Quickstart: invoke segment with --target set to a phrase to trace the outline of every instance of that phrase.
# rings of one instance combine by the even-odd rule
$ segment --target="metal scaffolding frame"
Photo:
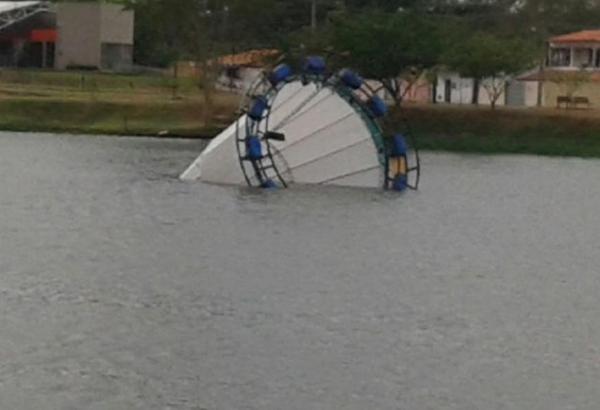
[[[0,31],[14,24],[24,20],[38,13],[50,11],[52,10],[52,5],[46,1],[27,1],[23,2],[9,1],[0,1]]]

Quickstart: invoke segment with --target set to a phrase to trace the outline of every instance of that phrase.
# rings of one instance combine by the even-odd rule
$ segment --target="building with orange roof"
[[[282,54],[280,50],[274,49],[261,49],[259,50],[252,50],[240,53],[222,56],[216,59],[217,64],[226,67],[245,67],[262,68],[277,58]]]
[[[595,43],[600,42],[600,30],[585,30],[583,31],[575,32],[557,36],[551,38],[549,42],[556,44],[574,44],[591,43]]]
[[[232,54],[224,55],[208,61],[208,65],[218,70],[219,74],[216,84],[217,88],[235,92],[243,92],[249,87],[260,74],[264,68],[274,63],[282,54],[281,50],[271,49],[258,49]],[[170,70],[171,74],[181,77],[196,77],[202,75],[202,64],[192,61],[178,61]]]
[[[538,70],[520,77],[520,81],[537,83],[541,91],[540,100],[543,107],[575,107],[578,101],[582,107],[600,108],[600,30],[584,30],[576,32],[555,36],[548,39],[546,60],[543,69]]]
[[[540,105],[548,107],[556,107],[558,102],[572,101],[569,106],[575,106],[575,101],[580,102],[579,106],[600,108],[600,30],[585,30],[556,36],[549,38],[547,42],[547,56],[543,69],[536,70],[525,73],[509,81],[504,93],[500,98],[499,105],[530,107]],[[471,104],[476,101],[480,104],[488,104],[485,94],[480,93],[476,99],[473,95],[473,79],[463,78],[456,73],[441,73],[438,77],[435,97],[437,102],[455,104]]]
[[[562,69],[579,69],[583,68],[600,69],[600,30],[586,30],[553,37],[548,40],[548,57],[547,66],[551,68]]]
[[[251,50],[240,53],[221,56],[215,60],[216,64],[220,67],[221,73],[217,80],[216,84],[219,88],[239,93],[243,93],[258,77],[262,72],[264,68],[274,63],[281,55],[281,51],[274,49],[261,49],[257,50]]]

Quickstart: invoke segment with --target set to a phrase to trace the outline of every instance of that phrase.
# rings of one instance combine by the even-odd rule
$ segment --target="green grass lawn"
[[[25,70],[0,70],[0,129],[7,130],[129,135],[162,135],[211,138],[232,121],[239,102],[239,96],[215,91],[210,110],[206,114],[204,96],[194,78],[175,79],[161,75],[118,75],[87,72],[64,72]],[[435,105],[407,105],[402,110],[394,109],[385,124],[388,135],[404,129],[400,113],[408,118],[421,149],[495,154],[500,153],[520,153],[559,156],[600,157],[600,110],[512,109],[501,107],[494,111],[487,107]]]
[[[209,113],[205,114],[205,97],[194,79],[186,78],[177,80],[159,75],[118,75],[84,72],[62,72],[23,70],[1,70],[0,75],[0,129],[18,131],[39,131],[101,134],[152,135],[191,136],[212,137],[221,129],[230,123],[238,103],[239,96],[221,92],[214,92]]]
[[[7,85],[15,85],[45,89],[57,89],[87,91],[118,91],[129,92],[166,89],[169,93],[173,86],[177,86],[182,93],[197,92],[198,84],[197,78],[185,77],[175,78],[160,73],[139,75],[134,73],[130,75],[106,73],[91,71],[65,71],[14,69],[1,69],[0,74],[0,84]]]
[[[129,135],[154,135],[163,134],[173,136],[212,137],[229,123],[230,118],[220,119],[216,116],[212,116],[210,123],[206,124],[203,120],[203,105],[194,102],[180,103],[158,102],[154,103],[116,102],[47,101],[21,100],[0,100],[0,129],[15,131],[27,131]]]
[[[495,154],[502,153],[515,153],[557,156],[600,157],[600,112],[595,110],[581,111],[560,111],[552,109],[519,109],[499,108],[495,111],[482,107],[448,106],[406,106],[402,114],[408,118],[421,149]],[[397,111],[388,126],[390,132],[404,129]]]

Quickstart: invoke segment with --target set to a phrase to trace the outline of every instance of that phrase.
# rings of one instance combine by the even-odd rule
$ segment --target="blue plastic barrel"
[[[274,87],[290,78],[293,74],[292,70],[290,66],[286,64],[281,64],[276,67],[269,76],[269,81]]]
[[[395,175],[392,185],[392,189],[396,191],[402,192],[408,188],[408,176],[405,174],[400,174],[396,176]]]
[[[402,134],[396,134],[392,137],[390,155],[392,157],[401,157],[406,155],[408,150],[408,146],[407,142],[405,138]]]
[[[251,160],[259,160],[263,157],[262,152],[262,145],[259,137],[255,136],[249,136],[246,140],[247,157]]]
[[[248,111],[248,116],[254,120],[258,121],[262,119],[264,113],[268,108],[268,102],[265,98],[261,96],[256,98],[249,112]]]
[[[343,69],[340,73],[340,78],[343,84],[348,87],[354,90],[359,89],[362,85],[364,81],[359,75],[352,71],[348,69]]]
[[[304,69],[306,73],[316,75],[321,75],[325,73],[326,69],[326,62],[324,58],[319,56],[312,56],[307,58],[305,61]]]
[[[271,179],[266,179],[261,185],[262,188],[267,189],[274,189],[278,188],[278,185]]]
[[[386,104],[381,98],[376,95],[374,95],[369,101],[368,105],[375,118],[383,117],[387,113],[388,109]]]

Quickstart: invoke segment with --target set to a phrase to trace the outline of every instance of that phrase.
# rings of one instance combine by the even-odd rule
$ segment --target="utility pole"
[[[311,30],[313,34],[316,32],[317,28],[317,0],[312,0],[311,7]]]

